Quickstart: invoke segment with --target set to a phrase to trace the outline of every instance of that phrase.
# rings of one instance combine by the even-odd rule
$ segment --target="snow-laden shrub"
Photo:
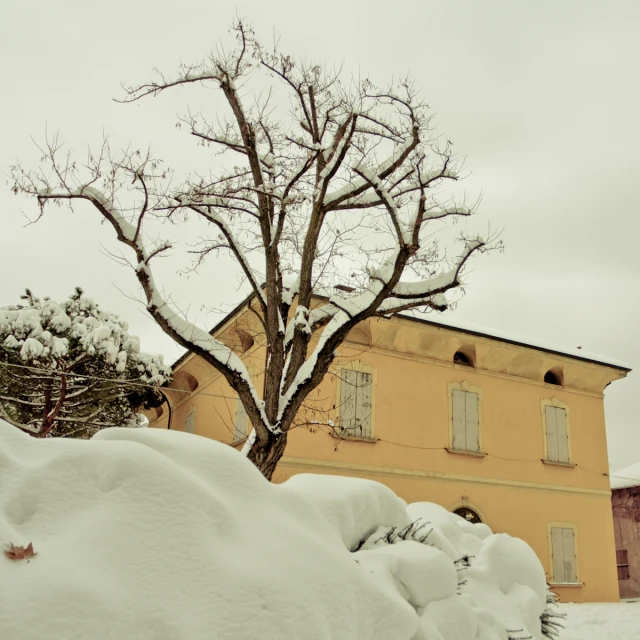
[[[25,428],[36,435],[71,435],[87,438],[100,428],[128,423],[138,410],[160,405],[163,399],[157,388],[169,379],[170,371],[160,355],[141,353],[139,339],[128,333],[128,325],[116,315],[107,312],[79,289],[62,304],[48,298],[40,299],[27,290],[22,304],[0,308],[0,414],[17,426]]]
[[[36,440],[0,422],[0,547],[33,545],[36,555],[28,560],[11,560],[0,553],[0,637],[27,640],[103,640],[114,638],[189,640],[321,640],[542,640],[547,598],[544,571],[532,550],[522,541],[472,524],[432,503],[408,505],[382,484],[366,480],[318,475],[297,475],[280,485],[270,484],[248,460],[227,445],[181,432],[150,429],[105,429],[88,441],[57,439]]]

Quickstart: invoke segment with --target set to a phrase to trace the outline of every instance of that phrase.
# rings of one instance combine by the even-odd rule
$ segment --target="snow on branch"
[[[451,250],[440,248],[434,234],[448,220],[467,218],[477,211],[455,189],[462,169],[448,141],[435,133],[430,110],[410,80],[400,78],[381,88],[368,79],[344,81],[340,69],[326,69],[262,45],[246,23],[239,19],[232,28],[236,46],[219,47],[199,63],[183,65],[170,76],[157,72],[151,81],[126,89],[125,103],[184,86],[208,86],[207,96],[220,100],[202,113],[192,114],[188,107],[178,123],[193,141],[216,150],[216,159],[184,179],[176,189],[166,177],[168,171],[148,155],[129,152],[114,160],[107,144],[81,168],[61,153],[56,141],[43,151],[49,170],[35,174],[14,167],[15,189],[37,197],[39,202],[87,200],[111,223],[119,240],[135,253],[133,268],[146,296],[148,311],[168,335],[212,364],[237,392],[257,433],[248,453],[268,477],[273,471],[286,443],[285,435],[308,394],[321,383],[340,345],[354,326],[366,319],[410,309],[444,310],[447,292],[461,285],[461,272],[472,255],[493,247],[492,239],[465,238],[462,252],[451,263],[444,263]],[[151,263],[174,246],[171,242],[152,244],[143,234],[144,221],[160,218],[187,226],[195,213],[208,229],[193,236],[194,270],[221,251],[229,251],[244,282],[249,284],[258,303],[252,309],[265,333],[266,365],[263,397],[259,399],[241,359],[208,332],[185,320],[154,281]],[[314,309],[319,294],[329,301]]]

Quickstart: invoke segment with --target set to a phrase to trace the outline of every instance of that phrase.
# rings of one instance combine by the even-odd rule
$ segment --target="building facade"
[[[617,570],[620,598],[640,598],[640,462],[619,471],[612,478],[612,506],[614,526]]]
[[[626,375],[627,368],[577,354],[568,354],[438,323],[400,317],[367,321],[352,331],[323,383],[310,396],[290,435],[285,453],[273,478],[278,483],[297,473],[319,473],[365,477],[386,484],[407,502],[433,501],[469,519],[485,522],[496,532],[506,532],[527,541],[540,558],[552,587],[564,601],[617,601],[618,589],[604,414],[604,389],[609,383]],[[171,411],[164,405],[151,420],[153,427],[184,430],[240,447],[251,429],[241,404],[222,376],[201,359],[189,354],[176,363],[173,383],[166,392]],[[214,330],[215,335],[242,354],[258,389],[262,389],[265,351],[263,337],[253,315],[240,309]]]

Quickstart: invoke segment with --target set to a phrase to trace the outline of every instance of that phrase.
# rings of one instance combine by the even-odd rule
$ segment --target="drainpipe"
[[[168,408],[168,419],[167,430],[171,429],[172,409],[168,396],[161,390],[160,390],[167,404]]]

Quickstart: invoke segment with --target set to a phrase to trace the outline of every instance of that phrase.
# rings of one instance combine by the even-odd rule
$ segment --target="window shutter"
[[[452,392],[452,448],[455,450],[466,450],[466,407],[465,392],[455,389]]]
[[[563,535],[563,529],[558,527],[552,527],[551,532],[553,571],[553,579],[555,583],[563,583],[568,581],[565,578],[564,546]]]
[[[545,410],[546,437],[547,443],[547,460],[556,462],[559,461],[558,450],[558,444],[556,418],[556,408],[552,406],[546,405]]]
[[[479,452],[480,448],[479,441],[479,397],[477,393],[454,389],[452,392],[452,449],[462,451]]]
[[[356,410],[357,388],[357,372],[349,369],[342,369],[340,375],[340,429],[347,435],[354,435],[354,429],[356,425]]]
[[[556,426],[558,449],[558,462],[569,462],[568,435],[567,430],[566,413],[565,409],[556,407],[555,410]]]
[[[574,528],[565,527],[552,527],[551,532],[552,553],[553,567],[553,579],[555,583],[577,583],[576,558]]]
[[[574,583],[577,581],[576,573],[575,552],[574,530],[570,528],[562,528],[563,540],[564,564],[564,572],[565,582]]]
[[[479,423],[478,400],[478,394],[471,392],[465,392],[465,414],[466,420],[465,424],[466,444],[466,450],[475,452],[479,452],[480,448],[479,443]]]
[[[627,550],[616,550],[616,558],[618,577],[619,580],[625,580],[630,579],[629,567],[628,558],[628,554]]]
[[[367,438],[371,438],[372,390],[372,374],[364,372],[356,372],[357,385],[356,398],[356,416],[358,427],[358,431],[356,435]]]
[[[185,432],[193,434],[195,431],[195,411],[191,411],[186,418],[185,423]]]
[[[239,397],[236,401],[236,411],[232,443],[235,443],[247,437],[248,416],[242,402]]]

